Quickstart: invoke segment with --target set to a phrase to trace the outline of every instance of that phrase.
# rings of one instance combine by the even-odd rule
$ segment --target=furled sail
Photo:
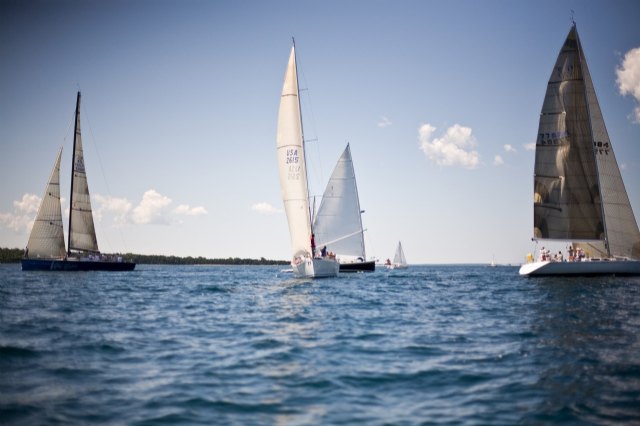
[[[640,256],[640,236],[607,132],[575,25],[571,29],[561,50],[549,80],[541,114],[536,144],[534,191],[534,237],[586,242],[594,254],[622,256]]]
[[[72,182],[70,206],[69,235],[69,251],[73,250],[91,252],[99,252],[95,231],[86,172],[85,169],[80,124],[80,92],[78,92],[75,120],[74,149],[72,167]]]
[[[61,147],[57,157],[46,188],[35,220],[30,235],[27,245],[28,253],[28,257],[55,258],[62,258],[65,254],[65,248],[60,197],[60,168],[62,149]]]
[[[280,177],[281,192],[289,227],[293,256],[298,256],[310,253],[311,226],[306,169],[303,142],[303,136],[298,86],[295,50],[295,46],[292,48],[284,80],[279,109],[277,133],[277,155]]]
[[[340,256],[359,257],[366,260],[360,206],[354,169],[349,145],[347,144],[333,171],[326,188],[314,223],[315,239],[320,247],[324,242],[330,244],[328,249]]]

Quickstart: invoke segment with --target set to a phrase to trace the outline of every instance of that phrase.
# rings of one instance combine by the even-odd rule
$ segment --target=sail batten
[[[575,24],[571,29],[560,52],[550,77],[542,109],[536,143],[536,154],[534,178],[534,238],[576,241],[600,241],[589,246],[600,256],[618,256],[640,258],[640,235],[606,128]]]

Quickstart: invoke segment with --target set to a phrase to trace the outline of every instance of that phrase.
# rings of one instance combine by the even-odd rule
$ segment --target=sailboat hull
[[[528,263],[521,266],[519,274],[525,276],[589,276],[608,275],[625,276],[640,275],[640,261],[628,260],[591,260],[593,261],[573,262],[552,262],[548,261]]]
[[[375,261],[362,261],[364,262],[341,263],[339,266],[339,271],[348,273],[351,272],[375,272]]]
[[[339,270],[339,264],[335,259],[325,258],[304,258],[297,264],[292,265],[294,276],[298,278],[314,278],[337,277]]]
[[[132,271],[136,264],[131,262],[103,261],[95,261],[71,259],[66,260],[52,259],[22,259],[22,270],[25,271]]]

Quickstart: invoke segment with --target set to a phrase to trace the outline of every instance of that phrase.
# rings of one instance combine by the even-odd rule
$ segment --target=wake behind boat
[[[284,81],[279,109],[277,133],[277,155],[282,196],[289,227],[292,249],[292,258],[291,265],[295,276],[305,278],[336,277],[339,270],[339,265],[335,258],[328,256],[317,256],[312,224],[309,197],[302,117],[300,106],[295,49],[295,45],[292,47]]]
[[[520,267],[520,275],[534,276],[543,275],[640,275],[640,234],[605,125],[576,27],[574,23],[561,50],[549,80],[540,118],[536,147],[534,185],[534,240],[564,241],[569,244],[569,258],[550,256],[543,247],[538,260],[534,262],[532,253],[528,255],[528,263]]]
[[[99,250],[94,225],[84,161],[80,125],[80,103],[81,95],[78,91],[75,118],[74,144],[72,165],[68,249],[65,249],[60,197],[60,168],[62,147],[59,151],[35,220],[21,264],[23,270],[93,271],[132,271],[135,267],[135,263],[125,261],[120,257],[102,255]]]

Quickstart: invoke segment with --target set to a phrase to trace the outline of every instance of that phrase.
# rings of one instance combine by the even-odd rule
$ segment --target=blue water
[[[312,281],[294,280],[275,267],[140,266],[132,273],[57,273],[21,272],[18,265],[0,265],[0,423],[17,425],[44,424],[238,424],[323,424],[407,425],[420,424],[638,424],[640,420],[640,278],[520,279],[516,267],[456,266],[415,266],[405,271],[379,272]]]

